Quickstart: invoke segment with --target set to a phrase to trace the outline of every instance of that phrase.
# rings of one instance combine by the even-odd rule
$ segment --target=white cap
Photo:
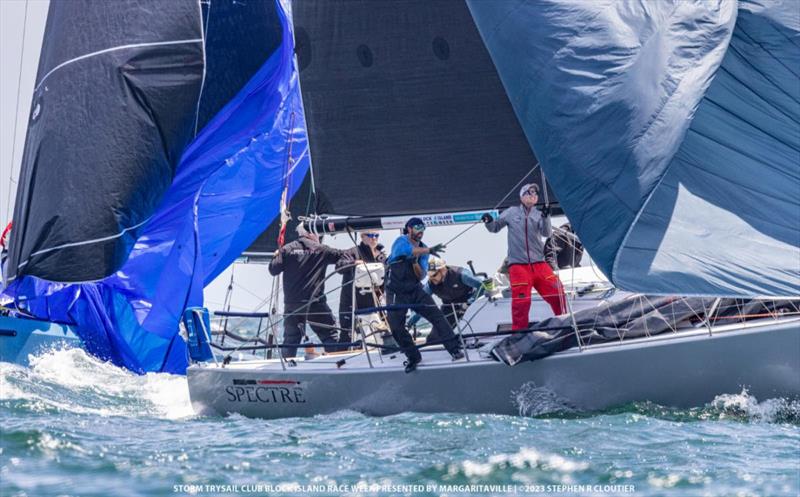
[[[430,256],[428,263],[428,272],[435,272],[442,268],[446,266],[446,263],[444,259],[434,256]]]
[[[539,188],[538,184],[533,183],[529,183],[522,186],[519,192],[519,197],[522,198],[525,194],[530,193],[528,192],[532,189],[536,192],[537,196],[539,192]]]

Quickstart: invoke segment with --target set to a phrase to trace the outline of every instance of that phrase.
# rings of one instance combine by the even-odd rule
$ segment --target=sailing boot
[[[404,373],[410,373],[416,370],[420,360],[418,359],[415,360],[409,359],[403,363],[405,367],[404,371],[406,372]]]
[[[410,373],[416,370],[417,366],[421,361],[422,358],[420,353],[418,350],[414,349],[415,354],[407,355],[408,359],[404,363],[406,373]]]

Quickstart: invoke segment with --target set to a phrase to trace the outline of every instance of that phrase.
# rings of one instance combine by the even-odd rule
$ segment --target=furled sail
[[[234,21],[278,28],[278,33],[245,30],[229,39],[244,44],[239,50],[228,48],[226,58],[261,53],[260,63],[247,62],[247,77],[232,78],[226,63],[214,64],[214,47],[206,45],[207,67],[205,83],[221,107],[184,151],[172,181],[141,231],[125,262],[114,274],[94,282],[71,284],[54,283],[28,274],[15,280],[5,293],[14,297],[18,307],[38,317],[75,325],[89,352],[138,372],[153,371],[184,372],[187,365],[186,345],[178,334],[178,323],[186,306],[202,305],[202,288],[228,266],[278,215],[280,197],[285,189],[290,197],[296,192],[309,164],[303,112],[294,59],[292,27],[283,5],[277,2],[243,2],[220,0],[207,6],[205,32],[211,42],[216,15],[226,24]],[[223,79],[245,85],[233,92],[230,101],[226,100],[224,86],[213,86],[215,66]],[[192,124],[202,125],[204,113],[192,108]],[[129,4],[144,8],[142,1]],[[150,15],[163,15],[155,9]]]
[[[405,0],[376,2],[368,0],[293,0],[292,6],[297,45],[297,53],[313,169],[314,203],[318,213],[345,215],[374,216],[446,212],[486,209],[518,202],[516,192],[503,199],[522,180],[541,182],[535,159],[464,0]]]
[[[800,61],[800,16],[795,2],[738,0],[637,2],[612,0],[468,1],[469,7],[501,76],[513,106],[561,204],[593,258],[616,285],[632,291],[666,294],[752,296],[797,296],[800,292]]]

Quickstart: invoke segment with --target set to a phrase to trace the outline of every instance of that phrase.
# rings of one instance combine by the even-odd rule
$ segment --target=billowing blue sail
[[[488,2],[469,0],[469,6],[528,138],[570,220],[596,262],[615,285],[634,291],[663,294],[753,296],[800,296],[800,13],[796,3],[776,0],[681,0],[652,2],[607,0],[509,0]]]
[[[177,334],[182,311],[188,306],[202,305],[202,288],[233,261],[278,215],[280,198],[284,189],[293,195],[309,167],[306,132],[294,58],[292,29],[288,6],[277,4],[282,38],[279,46],[239,92],[203,129],[184,152],[174,179],[153,215],[144,226],[125,263],[113,274],[96,282],[73,284],[53,283],[28,275],[15,280],[5,292],[15,298],[17,305],[37,317],[74,325],[88,350],[96,355],[137,372],[161,371],[183,373],[188,364],[185,341]]]

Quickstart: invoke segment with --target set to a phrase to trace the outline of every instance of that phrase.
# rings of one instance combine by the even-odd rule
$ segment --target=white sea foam
[[[496,471],[510,468],[519,469],[525,469],[534,468],[564,474],[569,474],[586,470],[589,467],[588,463],[571,460],[559,455],[542,453],[532,448],[521,448],[518,452],[510,454],[498,454],[490,456],[486,461],[480,461],[466,460],[459,463],[448,465],[448,475],[456,475],[460,473],[467,477],[485,478]]]
[[[744,417],[754,421],[770,422],[793,421],[800,420],[800,402],[781,398],[769,399],[760,402],[744,388],[739,394],[725,394],[719,395],[709,404],[712,408],[719,411],[722,418],[729,416],[736,417]]]
[[[185,377],[167,374],[155,374],[137,375],[91,356],[81,349],[66,349],[52,351],[30,357],[30,368],[6,363],[0,364],[0,400],[26,400],[33,409],[44,409],[53,408],[72,412],[108,416],[140,416],[144,415],[172,419],[184,418],[193,415]]]

